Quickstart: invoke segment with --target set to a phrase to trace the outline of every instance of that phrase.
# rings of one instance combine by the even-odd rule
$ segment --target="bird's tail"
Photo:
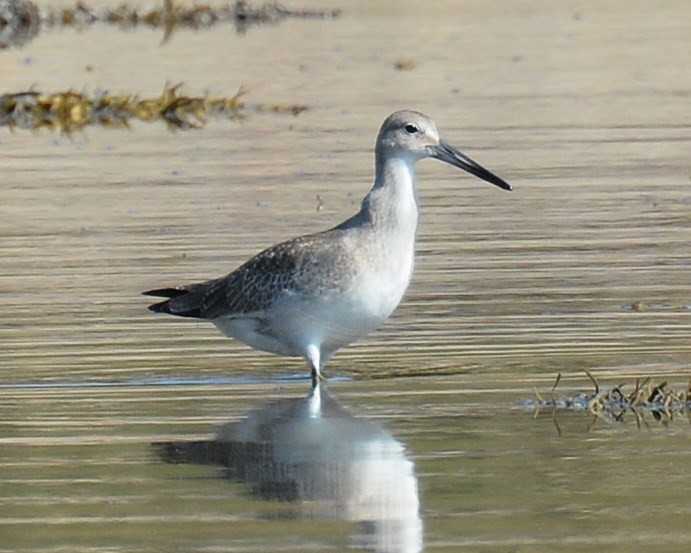
[[[168,298],[164,301],[159,302],[148,306],[148,309],[157,313],[163,313],[186,317],[201,318],[201,299],[199,294],[195,293],[195,290],[185,287],[177,287],[175,288],[166,288],[150,290],[142,293],[143,295]]]

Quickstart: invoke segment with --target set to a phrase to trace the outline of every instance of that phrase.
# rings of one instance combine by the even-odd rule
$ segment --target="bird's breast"
[[[361,309],[372,317],[384,320],[390,315],[400,302],[407,288],[411,278],[414,262],[414,237],[408,240],[373,240],[361,253],[360,266],[354,273],[355,277],[348,292],[350,296],[355,298]]]

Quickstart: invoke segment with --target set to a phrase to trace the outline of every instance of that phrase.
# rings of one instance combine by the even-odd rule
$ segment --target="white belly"
[[[213,323],[225,334],[233,337],[256,349],[283,355],[304,356],[307,345],[317,345],[325,359],[340,348],[353,342],[375,330],[386,320],[399,304],[409,283],[413,266],[413,249],[384,264],[366,264],[366,268],[357,272],[345,290],[316,296],[283,294],[266,312],[214,319]]]

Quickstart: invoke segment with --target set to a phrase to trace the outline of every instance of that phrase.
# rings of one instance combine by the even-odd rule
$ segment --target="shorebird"
[[[294,238],[267,248],[230,273],[220,278],[178,287],[150,290],[143,294],[169,298],[148,307],[151,311],[211,321],[225,336],[234,337],[255,349],[281,355],[304,357],[309,366],[313,383],[317,383],[327,362],[336,351],[375,330],[398,306],[411,279],[418,217],[418,201],[415,180],[415,163],[426,158],[434,158],[455,166],[505,190],[512,190],[510,185],[441,139],[434,123],[429,117],[414,111],[397,111],[386,118],[379,131],[375,147],[375,177],[373,186],[362,201],[360,210],[342,223],[326,231]]]

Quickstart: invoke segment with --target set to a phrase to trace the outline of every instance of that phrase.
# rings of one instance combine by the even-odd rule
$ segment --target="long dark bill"
[[[431,155],[432,157],[450,164],[466,171],[488,182],[508,191],[512,190],[512,186],[471,159],[467,156],[444,141],[440,141],[438,145],[431,148]]]

